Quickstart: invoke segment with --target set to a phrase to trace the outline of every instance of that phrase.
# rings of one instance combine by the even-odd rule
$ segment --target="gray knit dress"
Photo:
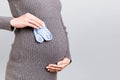
[[[12,17],[0,16],[0,29],[4,29],[6,30],[13,31],[14,27],[13,28],[10,24],[10,20],[15,17],[18,17],[26,13],[30,13],[34,15],[44,21],[46,25],[53,35],[53,40],[47,42],[39,43],[35,40],[35,37],[33,32],[33,28],[28,26],[29,27],[22,28],[18,28],[14,31],[15,35],[15,40],[13,44],[12,43],[12,48],[10,53],[9,58],[6,69],[5,80],[57,80],[57,73],[52,73],[47,71],[45,67],[49,64],[54,64],[61,60],[65,57],[69,58],[71,61],[71,55],[70,55],[68,39],[66,30],[66,26],[63,23],[61,15],[61,4],[60,0],[8,0],[10,8],[12,15]]]

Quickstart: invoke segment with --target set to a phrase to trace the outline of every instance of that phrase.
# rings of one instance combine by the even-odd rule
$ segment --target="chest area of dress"
[[[47,11],[56,10],[61,10],[61,4],[60,0],[13,0],[13,2],[15,2],[16,7],[23,10],[28,10],[29,12],[32,8],[32,10],[36,9],[35,10],[37,9],[42,10],[49,10]]]

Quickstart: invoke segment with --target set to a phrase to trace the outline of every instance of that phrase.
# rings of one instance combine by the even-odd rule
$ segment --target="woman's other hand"
[[[37,29],[42,27],[43,21],[38,18],[35,16],[29,13],[27,13],[19,17],[11,19],[10,23],[11,25],[12,26],[18,28],[23,28],[28,26],[33,28],[37,28]]]
[[[70,64],[70,59],[68,58],[64,58],[64,59],[58,62],[56,63],[58,64],[50,64],[46,67],[49,72],[57,72],[62,70],[67,66]]]

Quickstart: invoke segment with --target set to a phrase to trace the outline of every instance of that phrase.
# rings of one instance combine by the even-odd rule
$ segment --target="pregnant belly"
[[[36,63],[36,64],[43,61],[44,62],[48,64],[49,63],[55,63],[60,60],[63,59],[66,53],[67,49],[67,39],[65,33],[65,32],[62,25],[61,24],[54,21],[55,22],[50,21],[49,19],[45,19],[46,24],[53,35],[53,40],[49,41],[50,42],[46,42],[40,43],[36,42],[33,32],[33,29],[29,27],[22,29],[17,29],[15,33],[16,34],[15,41],[12,46],[11,55],[11,59],[18,62],[26,63],[30,62],[28,63]],[[49,21],[51,22],[48,22]]]

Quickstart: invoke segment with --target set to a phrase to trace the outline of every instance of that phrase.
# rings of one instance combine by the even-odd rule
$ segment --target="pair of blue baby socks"
[[[42,28],[36,29],[34,27],[33,33],[34,31],[35,38],[37,42],[42,43],[45,39],[45,41],[49,41],[52,40],[53,36],[52,34],[48,29],[45,24],[44,22]]]

